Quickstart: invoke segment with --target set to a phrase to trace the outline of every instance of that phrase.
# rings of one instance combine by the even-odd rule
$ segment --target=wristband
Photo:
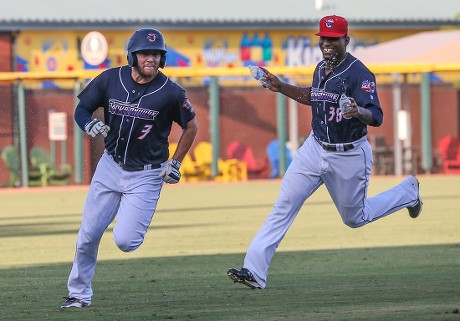
[[[177,169],[179,169],[181,165],[181,162],[175,159],[171,159],[171,162],[170,162],[172,166],[173,166]]]

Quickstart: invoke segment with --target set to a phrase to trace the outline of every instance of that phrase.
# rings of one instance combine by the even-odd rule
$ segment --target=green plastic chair
[[[30,161],[33,168],[36,173],[38,171],[41,178],[41,185],[46,186],[50,184],[55,184],[62,185],[67,183],[67,179],[71,176],[72,170],[72,166],[69,164],[63,164],[59,171],[55,165],[51,163],[51,158],[49,152],[41,147],[33,146],[30,151]]]
[[[19,180],[19,160],[18,151],[16,147],[14,146],[6,146],[2,149],[1,153],[1,157],[5,164],[10,174],[10,178],[6,184],[6,186],[18,186]]]

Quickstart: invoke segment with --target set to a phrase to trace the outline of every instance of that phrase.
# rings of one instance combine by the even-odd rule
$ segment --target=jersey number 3
[[[137,138],[139,140],[141,140],[147,136],[147,135],[151,130],[153,126],[154,125],[145,125],[142,131],[142,135]]]

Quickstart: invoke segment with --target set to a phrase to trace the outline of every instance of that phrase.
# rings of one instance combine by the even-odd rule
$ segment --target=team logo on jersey
[[[147,38],[150,42],[154,42],[156,39],[157,35],[153,33],[149,33],[147,36]]]
[[[334,21],[333,19],[329,19],[325,21],[325,26],[330,29],[333,30],[334,28]]]
[[[337,103],[337,102],[339,98],[339,94],[326,92],[323,90],[313,89],[312,87],[311,96],[311,101],[315,101],[322,102],[324,101],[332,103]]]
[[[154,120],[156,116],[157,116],[159,112],[154,110],[147,109],[138,107],[136,104],[131,104],[113,99],[109,99],[109,111],[111,114],[123,116],[128,116],[141,119],[150,120]]]
[[[370,93],[374,93],[375,92],[375,88],[376,86],[375,82],[367,80],[364,80],[361,85],[361,89],[362,89],[366,92]]]
[[[183,103],[182,106],[184,108],[190,111],[191,112],[193,112],[193,108],[189,100],[186,98]]]

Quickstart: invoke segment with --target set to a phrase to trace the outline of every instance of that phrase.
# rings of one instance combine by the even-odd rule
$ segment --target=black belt
[[[131,166],[124,164],[120,162],[117,162],[117,163],[123,170],[131,172],[148,170],[160,168],[162,166],[158,164],[149,164],[142,166]]]
[[[338,152],[342,152],[354,149],[355,146],[351,143],[343,144],[331,144],[323,142],[320,140],[315,136],[314,135],[315,140],[319,143],[322,148],[327,151]]]
[[[161,164],[148,164],[141,166],[132,166],[124,164],[120,161],[116,161],[114,157],[113,156],[109,154],[109,156],[113,159],[115,163],[119,166],[125,171],[133,172],[138,171],[142,171],[147,170],[156,169],[161,167]]]

